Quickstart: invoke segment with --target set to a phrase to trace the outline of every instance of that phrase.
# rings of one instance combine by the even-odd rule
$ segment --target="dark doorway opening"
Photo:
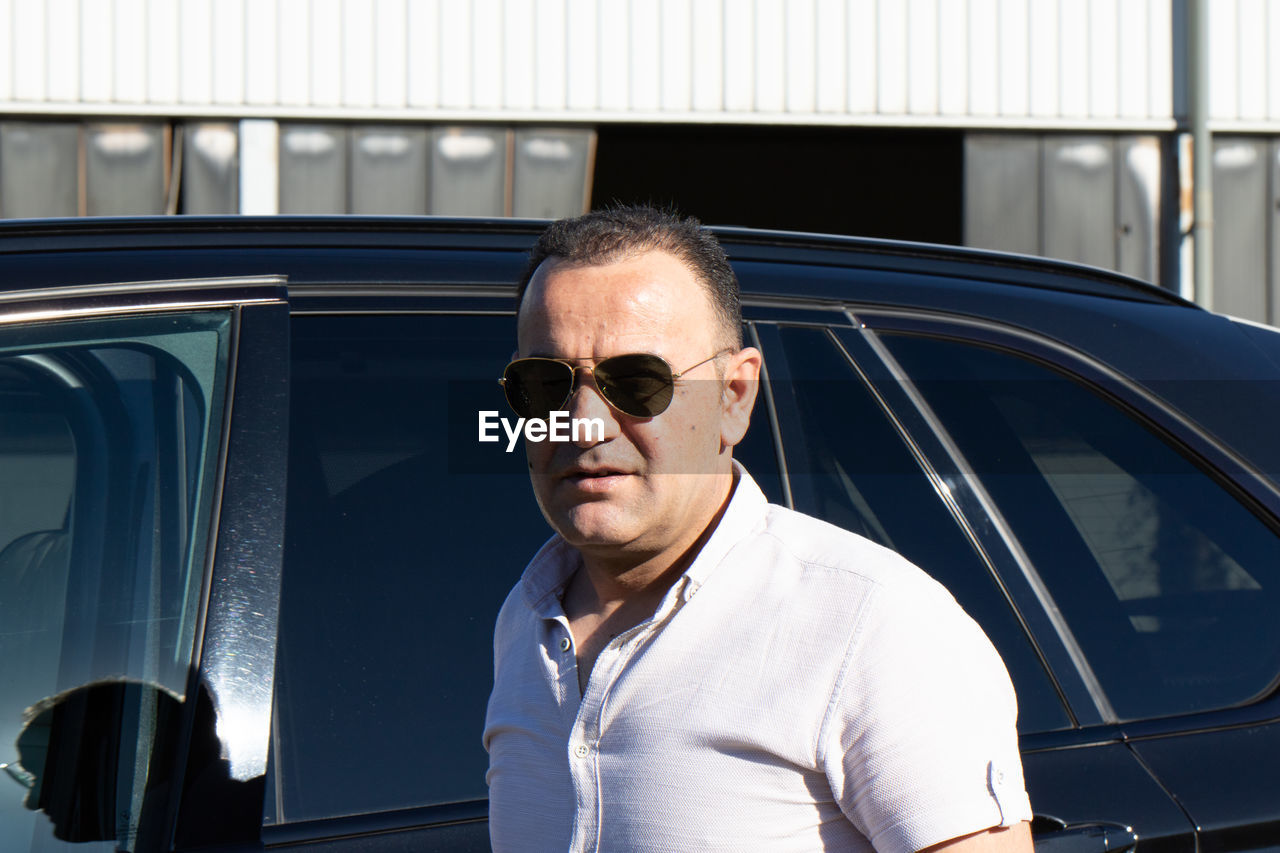
[[[963,135],[960,131],[719,125],[617,125],[599,126],[592,198],[593,209],[615,202],[670,205],[707,223],[821,232],[958,244],[963,240]]]

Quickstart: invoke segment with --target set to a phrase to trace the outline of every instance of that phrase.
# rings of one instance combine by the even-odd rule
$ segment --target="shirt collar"
[[[731,549],[763,524],[767,508],[767,500],[752,477],[737,460],[732,460],[735,483],[729,504],[713,532],[673,590],[688,600],[723,561]],[[545,543],[530,561],[520,581],[522,594],[528,606],[542,618],[553,618],[563,613],[559,600],[568,581],[581,564],[581,554],[557,533]]]

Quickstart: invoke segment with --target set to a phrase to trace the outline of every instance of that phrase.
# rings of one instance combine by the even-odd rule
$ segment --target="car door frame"
[[[235,849],[260,849],[261,795],[269,733],[283,533],[289,363],[288,292],[281,276],[245,276],[94,284],[55,288],[14,289],[0,293],[0,329],[25,324],[220,310],[229,312],[228,362],[210,510],[193,649],[180,729],[167,796],[167,815],[159,832],[173,848],[219,844]],[[242,779],[210,777],[206,767],[194,765],[193,738],[215,737],[221,759],[234,760],[232,773]],[[193,781],[202,776],[207,781],[193,797]],[[259,790],[256,800],[244,796],[246,788]],[[228,809],[229,802],[243,804],[239,810]],[[199,708],[208,697],[207,713]]]

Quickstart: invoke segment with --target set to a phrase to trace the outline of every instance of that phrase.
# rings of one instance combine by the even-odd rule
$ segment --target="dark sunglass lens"
[[[653,417],[663,412],[670,404],[673,394],[672,372],[668,364],[660,357],[648,354],[630,354],[605,359],[596,366],[594,373],[597,386],[608,402],[623,413],[636,417]]]
[[[541,359],[525,359],[512,362],[504,372],[504,391],[508,402],[517,415],[527,418],[547,419],[551,412],[562,409],[570,394],[573,381],[573,370],[564,363]]]

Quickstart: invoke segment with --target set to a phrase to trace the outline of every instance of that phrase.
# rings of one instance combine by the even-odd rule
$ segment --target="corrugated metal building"
[[[710,221],[967,243],[1086,261],[1186,290],[1189,168],[1187,144],[1186,0],[0,0],[0,216],[183,212],[333,212],[561,215],[615,199],[669,201]],[[1280,0],[1210,0],[1211,126],[1214,132],[1216,309],[1258,320],[1280,322]]]

